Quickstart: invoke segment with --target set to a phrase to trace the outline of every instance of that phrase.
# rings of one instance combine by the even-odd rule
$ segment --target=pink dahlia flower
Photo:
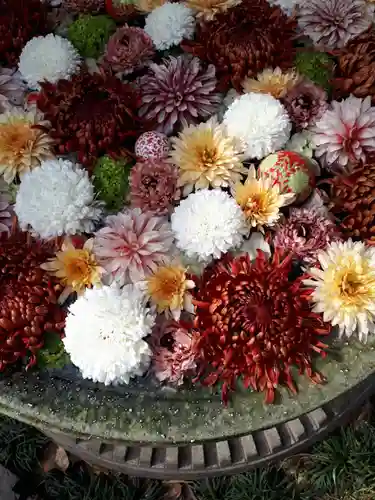
[[[22,81],[19,73],[13,69],[5,68],[0,68],[0,113],[2,113],[7,109],[12,106],[18,106],[22,104],[26,90],[26,87]]]
[[[203,68],[199,59],[185,54],[176,58],[171,56],[159,65],[151,63],[148,74],[139,79],[141,93],[142,105],[139,111],[140,116],[148,120],[157,122],[155,130],[170,135],[181,128],[183,124],[187,125],[194,124],[207,119],[216,112],[221,101],[221,96],[216,90],[215,66],[209,65],[207,69]]]
[[[104,10],[105,0],[62,0],[62,4],[65,9],[72,12],[77,13],[96,14]]]
[[[330,109],[325,112],[323,116],[312,129],[312,140],[315,148],[315,155],[328,170],[337,173],[350,173],[359,162],[366,161],[368,154],[375,151],[375,107],[371,107],[371,96],[364,99],[357,98],[351,95],[350,97],[340,102],[336,101],[332,101]]]
[[[118,28],[114,34],[109,38],[101,63],[106,67],[108,67],[117,73],[123,73],[128,74],[143,67],[151,60],[155,53],[153,43],[151,38],[142,28],[136,27],[130,27],[126,25]]]
[[[146,211],[150,211],[160,215],[164,215],[168,214],[173,206],[173,202],[178,198],[177,192],[178,170],[176,166],[164,160],[148,160],[138,163],[132,168],[130,178],[130,198],[132,207],[136,207]]]
[[[290,118],[298,130],[304,129],[314,124],[322,117],[328,106],[327,99],[327,95],[325,91],[311,82],[304,80],[293,87],[286,95],[283,100],[283,103],[288,112]]]
[[[289,217],[284,224],[278,226],[273,241],[274,246],[284,251],[288,254],[293,254],[296,259],[312,265],[316,263],[318,250],[323,250],[333,241],[337,241],[341,239],[340,235],[335,224],[329,219],[312,210],[304,209],[291,209]]]
[[[106,218],[106,226],[102,228],[95,234],[94,243],[94,251],[99,263],[111,277],[121,285],[131,282],[136,283],[145,279],[147,275],[155,271],[159,265],[169,262],[173,243],[173,234],[168,223],[165,218],[156,216],[151,212],[143,212],[138,208],[116,214]]]

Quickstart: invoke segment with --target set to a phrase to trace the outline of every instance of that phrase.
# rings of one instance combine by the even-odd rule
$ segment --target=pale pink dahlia
[[[155,51],[152,40],[148,34],[141,28],[137,27],[130,27],[126,25],[118,28],[114,34],[109,38],[101,63],[106,67],[108,67],[116,73],[122,73],[127,74],[139,69],[146,65],[150,61],[154,55]]]
[[[13,106],[18,106],[22,104],[26,90],[26,87],[22,81],[19,73],[13,69],[5,68],[0,68],[0,113],[2,113],[7,109]]]
[[[330,50],[342,48],[353,38],[360,34],[369,28],[373,20],[374,6],[364,0],[304,0],[300,3],[299,18],[299,25],[305,35],[309,36],[317,47],[326,50]]]
[[[136,283],[145,279],[145,277],[156,270],[158,265],[166,263],[170,260],[173,241],[173,235],[169,224],[165,218],[156,216],[151,212],[143,212],[138,208],[116,214],[106,218],[106,225],[95,234],[94,243],[94,251],[99,263],[112,278],[121,285],[131,282]]]
[[[169,213],[173,206],[173,202],[178,198],[177,188],[178,174],[178,170],[176,166],[162,159],[160,160],[147,160],[138,163],[132,168],[130,178],[130,199],[132,207],[139,208],[145,211],[150,211],[160,215],[165,215]]]
[[[317,261],[317,255],[319,250],[323,250],[333,241],[337,241],[342,239],[336,226],[332,221],[313,210],[303,209],[297,209],[291,209],[289,217],[284,224],[279,225],[274,236],[273,241],[274,247],[284,251],[287,254],[292,254],[296,259],[312,265]]]
[[[343,172],[348,173],[361,161],[366,161],[368,154],[375,151],[375,107],[371,107],[371,96],[362,99],[352,96],[340,102],[336,101],[332,101],[330,109],[327,110],[312,130],[312,140],[315,148],[315,155],[328,170],[337,173]]]
[[[207,119],[216,112],[221,101],[221,96],[216,90],[215,66],[210,65],[204,70],[199,59],[188,55],[182,55],[177,57],[169,57],[159,65],[151,64],[147,75],[139,79],[141,93],[142,105],[139,111],[140,116],[155,122],[155,130],[170,135],[182,127],[183,122],[187,125],[194,124]]]

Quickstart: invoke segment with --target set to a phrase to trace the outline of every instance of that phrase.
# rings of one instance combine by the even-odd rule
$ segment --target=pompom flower
[[[307,50],[305,51],[301,50],[297,52],[294,63],[298,73],[327,91],[329,91],[331,86],[331,81],[333,74],[334,65],[333,60],[327,53],[323,52]]]
[[[125,199],[129,189],[129,174],[132,167],[132,161],[126,157],[116,160],[108,156],[102,156],[96,163],[93,172],[93,184],[98,198],[104,201],[106,206],[109,210],[118,211],[125,205]]]
[[[130,176],[130,199],[132,208],[139,208],[143,211],[149,211],[159,215],[166,215],[172,210],[174,202],[180,197],[177,188],[178,174],[177,167],[163,159],[157,160],[145,160],[138,163],[132,168]]]
[[[26,88],[19,73],[13,69],[5,68],[0,68],[0,113],[2,113],[11,107],[12,105],[17,106],[21,105],[23,101],[26,89]]]
[[[244,155],[248,159],[252,158],[261,159],[269,154],[281,149],[288,140],[290,136],[291,128],[291,122],[285,109],[279,101],[270,95],[257,93],[249,93],[241,96],[234,101],[229,107],[224,116],[223,122],[229,135],[238,141],[244,151]]]
[[[94,252],[99,262],[113,279],[121,285],[131,282],[136,283],[144,280],[150,274],[156,270],[158,266],[169,262],[172,253],[173,235],[169,224],[165,218],[156,216],[151,212],[143,212],[136,208],[116,215],[107,216],[106,225],[95,234],[94,245]]]
[[[272,403],[279,385],[286,385],[294,394],[297,390],[291,368],[296,365],[300,373],[305,373],[316,384],[324,380],[321,374],[313,369],[313,354],[317,352],[324,356],[325,344],[320,340],[330,333],[330,325],[325,325],[321,317],[310,310],[309,295],[302,286],[301,278],[291,279],[292,261],[291,257],[281,258],[277,252],[269,261],[260,250],[256,259],[253,263],[247,255],[235,258],[228,256],[206,269],[198,285],[193,300],[196,307],[194,329],[200,334],[197,340],[196,349],[202,383],[209,386],[222,382],[222,397],[225,402],[228,398],[228,390],[235,390],[236,382],[241,381],[245,387],[264,392],[267,403]]]
[[[215,91],[217,82],[215,75],[215,67],[211,64],[204,70],[199,59],[185,56],[169,57],[161,65],[151,64],[147,75],[141,78],[139,82],[140,86],[142,105],[139,111],[140,116],[156,122],[155,130],[170,135],[184,123],[193,124],[210,117],[217,110],[221,100],[220,95]]]
[[[312,287],[312,300],[314,304],[313,312],[323,313],[324,321],[328,321],[334,326],[338,325],[340,335],[349,337],[356,333],[361,341],[366,341],[369,334],[375,333],[375,248],[366,246],[363,242],[353,242],[349,240],[345,242],[332,242],[327,249],[318,253],[320,268],[311,268],[308,272],[312,277],[303,281],[307,286]]]
[[[41,268],[47,271],[50,275],[55,276],[64,287],[63,291],[59,298],[59,302],[62,304],[71,293],[83,294],[86,288],[90,288],[101,285],[101,276],[105,271],[99,266],[93,253],[93,238],[87,240],[81,247],[74,244],[71,238],[65,238],[61,246],[61,250],[57,252],[55,256],[51,258],[45,263],[41,265]]]
[[[229,9],[233,7],[241,2],[241,0],[187,0],[186,5],[194,11],[198,20],[207,22],[213,20],[217,14],[226,12]]]
[[[159,7],[157,7],[147,16],[144,30],[151,38],[157,50],[165,50],[180,43],[183,39],[192,39],[195,28],[195,22],[192,9],[181,3],[173,3],[167,2]]]
[[[344,47],[351,39],[365,31],[369,28],[373,21],[374,7],[363,0],[304,0],[300,2],[299,17],[299,25],[303,33],[311,38],[316,46],[324,50],[331,50]]]
[[[104,66],[108,67],[117,73],[128,74],[145,66],[153,57],[155,52],[151,38],[144,30],[138,27],[130,27],[126,25],[117,29],[115,33],[108,40],[101,62]]]
[[[35,37],[26,44],[21,53],[18,67],[21,75],[31,89],[40,90],[39,82],[46,81],[54,83],[61,79],[70,79],[71,76],[79,71],[81,60],[79,54],[70,41],[57,35],[49,34],[44,37]]]
[[[291,254],[295,258],[305,263],[313,265],[317,262],[317,255],[320,250],[325,250],[328,245],[333,241],[337,241],[341,239],[340,235],[335,224],[327,218],[310,209],[291,209],[289,216],[283,224],[279,225],[273,238],[273,242],[274,246],[287,254]]]
[[[74,22],[69,25],[67,32],[67,37],[73,45],[78,51],[82,57],[97,59],[104,51],[105,45],[111,35],[116,29],[116,25],[114,20],[108,16],[102,15],[88,15],[80,15]]]
[[[183,188],[184,197],[196,189],[229,187],[241,180],[243,174],[247,174],[247,170],[243,165],[232,138],[226,136],[225,129],[214,118],[207,122],[187,127],[176,137],[172,138],[172,149],[170,153],[171,159],[179,168],[179,178],[178,185]]]
[[[158,313],[170,313],[175,321],[179,321],[182,309],[192,313],[194,312],[191,300],[191,296],[188,291],[195,287],[195,283],[187,277],[185,268],[180,265],[159,266],[154,273],[148,277],[146,281],[147,287],[147,292],[151,300],[151,304],[155,306]]]
[[[4,179],[7,183],[11,183],[17,176],[21,178],[27,173],[39,166],[41,162],[53,157],[53,151],[54,141],[47,133],[49,123],[43,120],[42,115],[33,108],[27,111],[17,108],[12,108],[0,115],[0,174],[4,175]]]
[[[127,285],[122,288],[105,286],[101,288],[87,289],[84,294],[74,303],[70,307],[66,322],[64,343],[65,349],[72,361],[80,370],[83,377],[106,385],[123,383],[128,384],[131,377],[143,374],[149,363],[151,351],[144,338],[151,333],[154,322],[154,318],[146,304],[143,293],[133,285]]]
[[[26,174],[23,178],[16,199],[15,210],[20,226],[24,230],[30,229],[42,238],[48,239],[63,235],[73,235],[79,233],[91,233],[94,229],[95,223],[99,221],[102,211],[100,204],[94,200],[94,190],[86,171],[79,166],[67,160],[59,159],[44,161],[40,167]]]
[[[294,193],[289,193],[281,194],[279,190],[279,186],[275,184],[273,186],[271,180],[263,177],[257,178],[255,169],[252,165],[249,169],[248,176],[244,184],[238,182],[233,189],[233,195],[238,204],[242,209],[247,222],[250,228],[257,228],[262,231],[263,226],[273,226],[279,220],[281,207],[289,203],[294,197]]]
[[[75,13],[79,13],[96,14],[104,10],[105,0],[62,0],[62,6],[67,10]]]
[[[328,108],[327,95],[325,91],[311,82],[306,81],[302,81],[287,92],[283,99],[283,103],[288,113],[290,118],[298,130],[304,129],[314,125],[323,115]]]
[[[240,246],[247,231],[245,219],[241,209],[231,196],[220,190],[213,190],[203,189],[195,193],[190,194],[186,199],[182,200],[173,213],[171,219],[172,229],[175,235],[177,247],[187,254],[188,258],[196,258],[200,261],[206,262],[214,258],[218,258],[229,250]]]
[[[247,78],[243,81],[242,86],[245,93],[257,92],[259,93],[270,94],[277,99],[284,97],[286,93],[294,87],[301,80],[301,76],[293,70],[283,72],[278,66],[276,69],[268,68],[257,74],[256,78]]]
[[[313,134],[312,140],[315,146],[315,155],[323,164],[327,169],[337,172],[349,172],[360,162],[365,162],[368,154],[375,151],[375,107],[371,107],[371,96],[362,99],[352,96],[340,102],[333,100],[330,107],[312,130]]]
[[[166,0],[135,0],[134,4],[138,11],[147,14],[151,12],[156,8],[161,6],[166,3]]]

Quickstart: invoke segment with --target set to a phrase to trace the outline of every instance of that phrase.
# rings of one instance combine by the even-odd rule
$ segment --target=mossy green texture
[[[77,20],[70,25],[68,29],[68,38],[81,55],[82,56],[88,58],[98,58],[103,52],[106,44],[109,38],[116,28],[116,25],[113,19],[105,15],[91,16],[93,15],[80,15]]]
[[[129,186],[129,175],[132,165],[132,163],[127,159],[114,160],[108,156],[106,156],[99,158],[94,169],[94,187],[99,198],[105,202],[106,206],[109,210],[118,211],[124,206],[125,199]]]
[[[330,91],[331,86],[330,81],[332,77],[333,67],[333,62],[329,55],[323,52],[302,51],[297,53],[295,60],[295,67],[300,74],[310,79],[311,81],[325,89],[326,91]]]
[[[62,368],[70,362],[70,359],[64,348],[64,345],[59,335],[54,333],[48,333],[46,336],[43,348],[37,352],[37,364],[40,369],[47,368]]]

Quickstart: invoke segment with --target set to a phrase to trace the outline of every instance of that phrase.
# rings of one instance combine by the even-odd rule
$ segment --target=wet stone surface
[[[0,500],[16,500],[17,498],[15,494],[13,493],[12,489],[17,481],[17,477],[15,476],[6,469],[0,466]]]

